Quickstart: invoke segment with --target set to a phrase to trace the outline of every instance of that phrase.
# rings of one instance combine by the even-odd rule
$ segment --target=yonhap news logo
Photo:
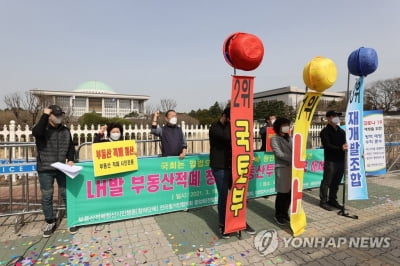
[[[254,239],[254,243],[255,247],[260,254],[264,255],[264,256],[272,253],[278,248],[279,242],[277,231],[273,229],[269,230],[263,230],[258,233]]]
[[[313,248],[319,249],[324,248],[339,248],[343,247],[350,248],[389,248],[391,245],[391,238],[383,236],[375,237],[367,236],[369,237],[341,237],[343,236],[335,237],[287,237],[279,238],[277,231],[273,229],[269,230],[263,230],[258,233],[254,239],[254,246],[261,255],[265,256],[272,253],[279,248]],[[280,247],[279,243],[282,243]]]

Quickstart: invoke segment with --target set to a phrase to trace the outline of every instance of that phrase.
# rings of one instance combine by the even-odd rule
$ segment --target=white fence
[[[160,153],[158,138],[150,134],[151,125],[142,125],[124,126],[124,135],[125,139],[134,139],[138,144],[138,156],[144,156],[155,155]],[[188,141],[188,153],[204,153],[209,152],[208,134],[209,128],[208,126],[200,126],[186,125],[183,120],[180,125]],[[9,125],[4,125],[3,129],[0,132],[0,142],[22,143],[33,142],[34,140],[31,129],[27,126],[23,127],[15,124],[15,121],[11,120]],[[86,126],[82,127],[78,125],[70,128],[74,143],[78,148],[83,144],[87,144],[92,142],[96,133],[99,131],[101,125],[93,126],[90,127]],[[310,129],[309,146],[315,147],[320,146],[319,139],[319,133],[322,128],[320,125],[313,125]],[[254,136],[254,149],[258,149],[261,145],[261,140],[259,134],[259,126],[256,122],[253,130]],[[17,156],[12,158],[35,156],[33,154],[26,154],[17,148]],[[7,152],[3,151],[0,158],[7,158]]]

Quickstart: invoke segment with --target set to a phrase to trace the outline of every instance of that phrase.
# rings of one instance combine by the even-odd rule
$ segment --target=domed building
[[[97,81],[88,81],[81,84],[73,91],[55,91],[34,89],[30,92],[46,105],[56,104],[62,107],[67,114],[71,116],[78,117],[86,113],[95,112],[105,117],[123,117],[128,114],[134,112],[140,114],[144,113],[145,102],[151,97],[143,95],[118,94],[108,85],[103,82]]]

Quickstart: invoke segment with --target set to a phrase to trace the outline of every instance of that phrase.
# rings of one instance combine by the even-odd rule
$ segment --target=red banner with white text
[[[237,232],[246,228],[246,212],[247,202],[246,204],[249,177],[252,162],[253,152],[253,87],[254,77],[244,76],[233,76],[232,80],[230,124],[231,125],[232,153],[232,186],[228,194],[226,210],[225,233]]]

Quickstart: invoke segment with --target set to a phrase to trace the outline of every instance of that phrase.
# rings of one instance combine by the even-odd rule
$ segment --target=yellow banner
[[[306,216],[302,204],[303,181],[306,156],[307,141],[309,128],[316,108],[322,94],[314,92],[308,92],[304,97],[302,103],[295,120],[293,133],[293,137],[292,180],[291,203],[290,218],[290,222],[294,237],[301,234],[305,231],[306,223]]]
[[[134,140],[126,140],[124,141],[118,141],[106,142],[94,143],[92,146],[92,152],[94,175],[95,177],[101,176],[108,175],[130,171],[137,170],[138,168],[138,163],[136,153],[136,144]]]

